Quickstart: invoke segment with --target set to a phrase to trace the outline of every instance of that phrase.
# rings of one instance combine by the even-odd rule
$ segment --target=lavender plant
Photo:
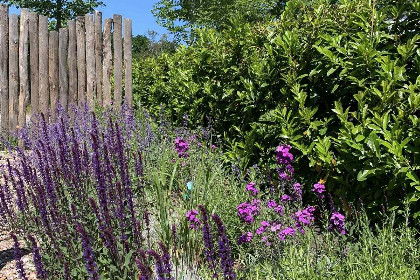
[[[144,198],[141,188],[142,148],[149,146],[150,139],[138,138],[139,144],[131,141],[138,130],[150,137],[152,133],[135,121],[133,113],[126,108],[120,114],[110,111],[104,112],[99,121],[95,114],[85,108],[73,108],[75,118],[71,118],[60,109],[57,121],[49,123],[43,114],[27,127],[21,130],[19,137],[24,142],[25,150],[9,145],[10,153],[16,155],[2,167],[4,180],[0,188],[0,218],[9,229],[28,237],[31,244],[39,279],[47,279],[47,275],[56,279],[68,279],[72,277],[95,279],[102,277],[116,279],[122,275],[133,277],[139,273],[134,261],[140,249],[148,247],[140,237],[143,227]],[[24,271],[19,266],[18,271],[24,278]],[[167,257],[164,265],[169,265]],[[39,246],[35,241],[34,236],[38,240]]]

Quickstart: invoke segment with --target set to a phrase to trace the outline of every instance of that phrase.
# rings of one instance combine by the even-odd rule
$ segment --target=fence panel
[[[19,20],[18,15],[11,15],[9,18],[9,82],[9,130],[12,131],[16,128],[17,124],[18,108],[19,82]]]
[[[28,14],[28,10],[22,8],[20,21],[19,48],[19,84],[20,88],[19,93],[19,105],[18,124],[20,128],[24,127],[26,123],[26,106],[27,96],[29,96],[29,72],[28,63],[29,41],[29,33]]]
[[[60,104],[64,110],[67,110],[68,102],[69,87],[68,70],[67,60],[68,56],[68,44],[69,34],[67,28],[60,28],[59,33],[59,100]]]
[[[48,18],[44,16],[39,16],[39,108],[40,112],[46,115],[48,111],[49,103],[49,87],[48,85],[49,81],[48,77],[49,73],[48,68],[49,63],[48,56],[49,52],[48,45],[49,41],[48,26]]]
[[[113,15],[114,31],[113,35],[114,57],[114,93],[113,104],[116,106],[117,110],[121,104],[122,98],[122,17],[119,15]]]
[[[0,127],[4,130],[8,130],[9,116],[9,98],[8,67],[8,59],[9,54],[8,49],[8,36],[9,38],[8,29],[8,9],[6,5],[1,5],[0,8],[0,96],[1,100],[0,101],[1,116],[0,123],[1,121]]]
[[[102,13],[97,11],[92,15],[78,16],[76,20],[69,21],[66,28],[61,28],[57,31],[48,31],[48,18],[26,9],[21,9],[21,16],[10,14],[7,5],[0,4],[0,128],[2,132],[13,131],[17,128],[25,126],[27,117],[42,113],[48,117],[55,118],[57,114],[57,105],[60,104],[64,110],[68,110],[72,105],[88,105],[92,110],[95,105],[114,106],[118,111],[123,102],[132,107],[132,23],[130,19],[123,19],[121,15],[113,15],[113,18],[107,18],[102,26]]]
[[[103,103],[105,107],[111,106],[111,87],[112,65],[112,60],[111,41],[112,19],[106,19],[104,26],[104,42],[103,46],[104,46],[103,52],[104,57],[103,68]]]
[[[77,69],[77,44],[76,25],[75,21],[69,21],[68,25],[69,41],[68,57],[69,77],[69,83],[68,104],[69,106],[78,105],[78,92],[77,88],[78,84]]]
[[[103,104],[102,101],[102,58],[102,48],[103,44],[102,27],[102,13],[98,11],[95,11],[95,56],[96,78],[96,95],[97,103],[101,105]]]
[[[125,90],[124,88],[125,96],[125,103],[130,107],[132,107],[132,98],[133,100],[132,91],[132,62],[132,23],[131,19],[125,19],[124,22],[124,54],[125,76]]]
[[[31,92],[30,90],[31,97],[30,101],[31,105],[31,114],[36,115],[39,111],[39,38],[38,31],[39,33],[38,20],[38,14],[34,12],[29,12],[29,31],[30,53],[30,72]]]

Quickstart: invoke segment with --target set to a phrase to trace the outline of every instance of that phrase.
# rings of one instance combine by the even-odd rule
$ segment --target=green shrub
[[[290,0],[280,16],[270,21],[251,24],[232,19],[231,26],[219,31],[209,28],[196,30],[197,38],[193,45],[180,47],[173,55],[166,54],[135,63],[135,101],[146,107],[155,115],[160,114],[162,103],[170,120],[180,123],[186,114],[193,125],[207,125],[210,118],[218,135],[224,138],[226,145],[225,159],[236,162],[239,157],[242,169],[254,163],[271,169],[274,164],[270,147],[275,147],[280,139],[293,145],[301,163],[297,172],[308,185],[322,179],[326,181],[328,189],[346,201],[363,200],[370,212],[376,215],[384,207],[388,210],[395,210],[406,201],[412,202],[414,217],[419,213],[420,181],[417,175],[419,169],[420,137],[419,111],[420,97],[420,37],[416,32],[419,28],[420,4],[415,1],[392,1],[388,0],[370,1]]]

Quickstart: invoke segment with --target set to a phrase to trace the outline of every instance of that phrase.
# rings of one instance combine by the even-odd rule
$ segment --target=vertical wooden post
[[[9,20],[9,127],[10,131],[15,131],[17,126],[18,106],[19,84],[19,19],[17,14],[11,14]]]
[[[86,99],[88,107],[93,110],[95,105],[94,94],[96,91],[96,78],[95,73],[96,75],[95,58],[96,60],[95,53],[95,33],[94,20],[93,15],[89,14],[85,16],[86,34],[86,64],[87,82],[86,93],[87,101]]]
[[[105,107],[111,106],[111,86],[112,64],[112,60],[111,39],[112,19],[108,18],[105,20],[104,27],[103,50],[104,59],[103,64],[103,103]]]
[[[70,105],[77,105],[78,95],[77,96],[78,90],[77,85],[78,87],[77,66],[77,50],[76,43],[77,39],[76,32],[76,25],[75,21],[68,21],[69,37],[69,44],[68,55],[69,77],[69,91],[68,104],[70,109]],[[70,111],[71,114],[71,110]]]
[[[4,132],[8,131],[9,125],[9,99],[8,66],[9,61],[8,52],[8,42],[9,36],[8,31],[9,27],[8,18],[8,9],[7,5],[2,4],[0,7],[0,99],[0,106],[1,114],[0,123],[1,131]]]
[[[122,99],[122,15],[113,15],[114,29],[113,37],[114,55],[114,94],[113,105],[117,112],[120,108]]]
[[[58,98],[59,88],[58,57],[59,49],[58,51],[59,42],[58,31],[50,31],[49,42],[49,78],[50,100],[51,100],[50,105],[50,110],[52,119],[55,120],[57,113]]]
[[[49,50],[48,49],[49,42],[48,25],[48,17],[39,15],[39,20],[39,108],[40,112],[44,114],[47,119],[47,115],[49,103],[49,86],[48,88],[49,80],[49,74],[48,65],[49,67],[48,54]]]
[[[124,22],[124,56],[125,78],[125,101],[124,103],[130,108],[132,107],[133,103],[132,80],[132,23],[131,19],[125,19]]]
[[[30,51],[30,75],[31,89],[30,91],[31,97],[30,101],[31,105],[31,119],[39,112],[39,41],[38,30],[39,32],[38,25],[38,14],[34,12],[29,12],[29,29]]]
[[[103,104],[102,99],[102,44],[103,46],[102,37],[102,13],[98,11],[95,11],[95,54],[96,76],[96,96],[97,102],[100,106],[101,105]]]
[[[64,111],[67,111],[68,101],[69,82],[68,75],[68,67],[67,63],[68,51],[68,37],[69,33],[67,28],[60,28],[59,33],[59,101],[61,106]]]
[[[77,44],[77,61],[78,83],[78,105],[81,106],[86,103],[85,93],[86,95],[86,56],[85,33],[85,25],[83,16],[78,16],[76,22]]]
[[[20,87],[19,96],[19,107],[18,124],[20,128],[24,127],[26,123],[26,98],[29,94],[29,73],[28,62],[29,40],[28,9],[21,9],[20,28],[19,53],[19,83]],[[19,143],[21,147],[24,143]]]

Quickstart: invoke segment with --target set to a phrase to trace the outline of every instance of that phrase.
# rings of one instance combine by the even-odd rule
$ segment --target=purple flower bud
[[[148,249],[147,254],[155,259],[155,266],[157,278],[159,280],[164,280],[168,279],[166,277],[165,271],[161,258],[157,252],[153,250],[149,250]]]
[[[158,242],[158,244],[162,252],[161,259],[162,264],[163,268],[163,271],[165,275],[165,279],[169,279],[170,280],[175,279],[171,276],[172,268],[172,264],[170,258],[170,256],[168,250],[165,245],[161,242]]]

